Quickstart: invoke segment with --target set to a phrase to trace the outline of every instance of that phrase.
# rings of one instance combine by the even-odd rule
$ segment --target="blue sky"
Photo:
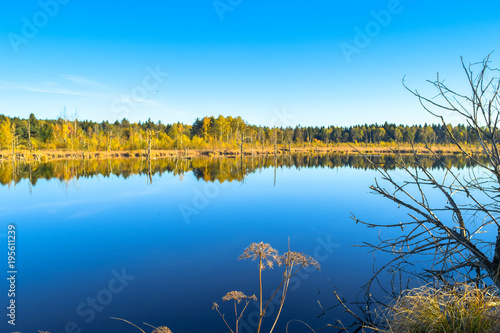
[[[347,2],[292,0],[285,1],[241,0],[125,1],[25,0],[0,2],[0,114],[25,117],[33,112],[38,118],[58,118],[65,108],[69,118],[77,111],[79,119],[114,120],[126,117],[133,121],[192,122],[198,117],[209,115],[241,116],[250,123],[265,125],[344,125],[391,122],[407,124],[436,122],[401,85],[404,74],[409,85],[433,96],[424,80],[435,78],[437,71],[453,87],[464,88],[460,62],[460,55],[468,62],[479,61],[492,51],[494,64],[500,67],[500,17],[500,3],[495,1],[428,1],[424,0],[356,1]],[[359,36],[359,30],[367,34],[364,39]]]

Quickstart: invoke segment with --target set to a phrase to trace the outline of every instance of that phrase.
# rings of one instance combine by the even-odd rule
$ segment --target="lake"
[[[373,256],[367,249],[351,246],[377,240],[378,230],[367,228],[351,220],[351,212],[360,218],[374,222],[403,219],[404,215],[394,204],[371,193],[369,187],[378,175],[359,155],[329,154],[323,156],[305,155],[235,159],[202,158],[153,160],[150,164],[140,159],[59,161],[29,164],[0,163],[0,240],[3,250],[2,265],[7,273],[7,227],[13,223],[16,229],[16,327],[9,326],[4,313],[1,332],[35,332],[43,330],[53,333],[66,332],[119,333],[140,332],[137,328],[109,317],[123,318],[141,326],[147,333],[153,330],[142,322],[157,326],[167,326],[174,332],[228,332],[227,327],[211,306],[216,301],[232,325],[234,314],[232,304],[221,299],[228,291],[239,290],[249,295],[259,293],[257,262],[238,260],[238,256],[253,242],[269,243],[281,253],[287,251],[289,240],[291,249],[314,256],[321,265],[321,271],[306,269],[293,279],[275,332],[285,332],[286,323],[297,318],[316,328],[346,318],[338,308],[330,310],[323,316],[318,300],[326,310],[336,303],[332,291],[335,286],[346,298],[353,299],[371,275]],[[258,303],[252,302],[240,324],[240,332],[255,332]],[[263,273],[264,295],[269,295],[280,281],[282,270],[276,267]],[[392,156],[374,156],[375,160],[397,173]],[[464,169],[468,165],[462,157],[452,156],[447,159],[455,168]],[[7,292],[10,286],[5,279],[0,285],[3,305],[8,306]],[[292,321],[289,332],[311,332],[300,324]],[[274,316],[278,308],[271,304],[266,315]],[[263,328],[269,328],[273,320],[266,319]],[[428,162],[438,175],[443,172]]]

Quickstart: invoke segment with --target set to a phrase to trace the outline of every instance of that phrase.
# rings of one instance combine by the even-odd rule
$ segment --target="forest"
[[[164,124],[160,121],[155,123],[149,119],[144,122],[131,123],[126,119],[112,123],[105,121],[99,123],[94,121],[62,118],[41,120],[36,118],[32,112],[28,119],[0,115],[0,149],[14,151],[18,149],[41,150],[47,149],[83,151],[101,151],[151,149],[236,149],[246,146],[265,148],[279,145],[287,147],[310,146],[327,146],[342,143],[360,143],[380,145],[385,144],[450,144],[450,138],[444,125],[397,125],[386,122],[381,125],[376,124],[345,127],[340,126],[274,127],[251,125],[239,117],[223,116],[198,118],[190,125],[180,123]],[[447,125],[448,129],[460,143],[472,144],[477,143],[477,137],[471,127],[463,125]]]

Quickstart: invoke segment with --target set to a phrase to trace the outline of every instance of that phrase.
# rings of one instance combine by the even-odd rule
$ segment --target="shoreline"
[[[35,151],[23,150],[18,150],[15,152],[16,160],[21,161],[44,161],[79,159],[102,159],[137,158],[147,158],[147,149],[129,150],[99,151],[74,151],[63,149],[53,149],[49,150],[39,150]],[[367,145],[363,144],[352,145],[342,144],[334,144],[328,147],[322,146],[291,147],[291,151],[282,147],[277,149],[276,155],[295,154],[324,154],[329,153],[356,154],[360,153],[373,155],[374,154],[393,154],[398,153],[404,155],[413,153],[411,145],[389,146],[383,146],[371,144]],[[177,150],[173,149],[167,150],[161,149],[155,150],[151,150],[151,158],[171,158],[216,157],[233,158],[241,155],[240,149],[230,149],[220,148],[218,149],[195,149]],[[245,147],[243,151],[244,156],[271,156],[275,155],[275,151],[273,147],[257,148]],[[433,145],[432,149],[435,153],[442,154],[463,154],[455,145],[448,144],[446,145]],[[8,150],[0,150],[0,162],[13,161],[13,152]],[[430,153],[424,145],[420,145],[413,147],[418,154],[423,155],[427,155]],[[467,147],[469,151],[480,153],[478,147]]]

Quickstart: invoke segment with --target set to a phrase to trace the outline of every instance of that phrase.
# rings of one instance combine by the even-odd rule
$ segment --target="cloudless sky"
[[[424,112],[413,96],[400,83],[404,75],[409,86],[433,96],[424,80],[435,79],[437,71],[452,86],[465,89],[460,56],[468,63],[480,61],[493,50],[493,64],[500,68],[500,3],[496,1],[436,1],[418,0],[384,1],[228,0],[138,1],[25,0],[0,2],[0,114],[26,117],[32,112],[39,118],[57,118],[66,110],[66,116],[99,121],[127,118],[133,121],[192,122],[198,117],[224,115],[241,116],[250,123],[265,125],[343,125],[390,122],[412,124],[438,121]],[[346,55],[341,45],[356,48],[356,52]],[[367,29],[370,35],[362,39],[358,33]],[[156,81],[149,72],[160,71]],[[378,23],[373,13],[380,13]]]

